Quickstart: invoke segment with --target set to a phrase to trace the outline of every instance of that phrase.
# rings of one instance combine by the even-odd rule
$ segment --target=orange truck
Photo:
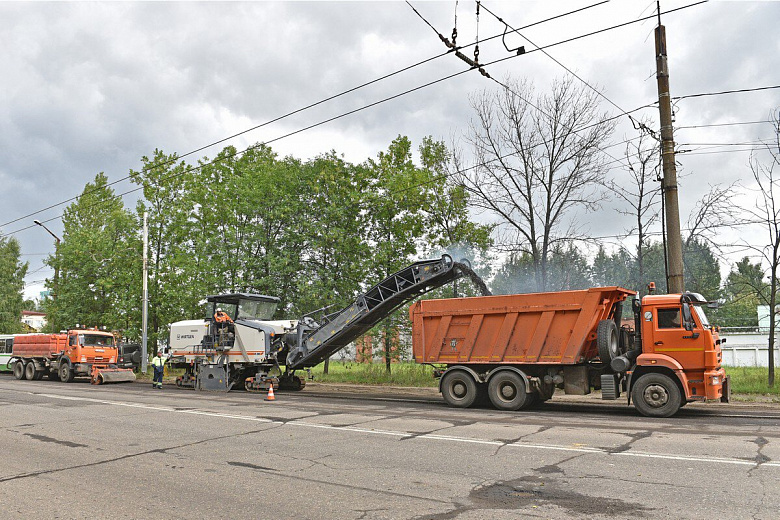
[[[729,380],[721,366],[721,340],[716,329],[710,325],[703,310],[706,300],[696,293],[645,296],[640,300],[634,298],[635,292],[619,287],[600,287],[585,290],[418,301],[409,309],[413,327],[413,352],[416,362],[434,365],[443,399],[452,406],[467,407],[486,396],[498,410],[520,410],[552,397],[556,387],[568,394],[586,395],[593,389],[601,389],[603,399],[615,400],[624,392],[640,413],[653,417],[672,416],[689,401],[729,400]],[[634,316],[632,324],[622,324],[623,307],[630,297]]]
[[[133,371],[116,367],[118,353],[115,338],[112,333],[95,329],[76,329],[56,334],[33,334],[15,335],[13,345],[12,358],[9,364],[13,364],[13,372],[16,379],[39,380],[45,375],[52,380],[58,379],[64,382],[71,382],[76,376],[88,376],[93,384],[116,382],[131,382],[136,379]]]

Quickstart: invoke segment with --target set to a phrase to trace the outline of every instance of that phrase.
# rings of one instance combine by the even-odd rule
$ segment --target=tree
[[[372,249],[372,261],[367,270],[370,280],[381,280],[410,263],[412,257],[417,251],[418,240],[423,236],[425,228],[425,216],[423,212],[427,197],[425,186],[431,182],[430,172],[413,165],[410,140],[404,136],[398,136],[390,145],[387,151],[380,152],[376,160],[370,158],[366,165],[371,177],[364,203],[369,218],[367,239]],[[399,336],[393,319],[387,319],[380,325],[386,369],[389,374],[393,355],[394,338]]]
[[[366,231],[370,217],[363,211],[362,202],[364,191],[369,181],[365,167],[351,165],[337,156],[335,150],[305,163],[302,167],[302,173],[305,180],[305,203],[302,208],[306,214],[300,225],[300,235],[306,239],[302,254],[302,260],[307,276],[300,279],[298,296],[301,308],[309,312],[320,309],[325,313],[335,312],[349,304],[354,298],[362,282],[371,256],[371,251],[366,240]],[[329,360],[325,360],[324,373],[328,372]]]
[[[493,243],[492,237],[493,225],[474,223],[469,215],[470,193],[454,179],[460,161],[446,146],[443,141],[434,141],[430,136],[424,138],[419,150],[422,169],[427,170],[432,182],[426,188],[428,196],[425,205],[425,235],[418,248],[426,257],[446,253],[451,255],[456,262],[464,258],[469,260],[474,270],[484,278],[490,273],[490,259],[489,250]],[[444,297],[449,290],[444,289],[431,292],[431,297]],[[457,279],[450,293],[453,297],[459,297]],[[475,295],[474,288],[466,285],[465,294],[471,296]]]
[[[54,331],[73,327],[77,324],[84,326],[102,326],[121,331],[130,336],[138,337],[139,330],[141,295],[141,248],[136,220],[124,207],[122,200],[108,185],[108,178],[100,172],[92,182],[86,184],[81,196],[66,208],[63,214],[63,238],[58,248],[58,254],[47,259],[46,264],[59,267],[58,293],[56,299],[48,300],[46,305],[48,328]],[[53,281],[47,280],[47,286],[52,287]]]
[[[733,327],[758,327],[757,305],[769,305],[769,295],[768,286],[764,280],[764,272],[760,263],[752,263],[749,257],[742,257],[732,268],[724,284],[722,297],[723,303],[714,315],[719,325]]]
[[[507,258],[500,266],[491,282],[491,287],[494,294],[523,294],[537,291],[537,285],[533,259],[529,253],[525,252],[511,253]]]
[[[422,169],[426,170],[432,182],[427,186],[428,198],[426,205],[426,230],[422,248],[423,252],[438,250],[445,251],[456,250],[470,259],[484,254],[492,244],[491,233],[494,226],[476,223],[471,220],[468,212],[470,200],[470,195],[463,185],[452,180],[452,168],[457,169],[457,161],[442,141],[435,141],[429,136],[424,138],[419,148]]]
[[[196,314],[198,299],[192,278],[192,238],[188,233],[188,220],[193,209],[189,193],[195,181],[193,168],[182,161],[178,161],[176,153],[169,155],[160,150],[155,150],[152,158],[144,156],[142,162],[144,166],[139,172],[131,171],[132,181],[143,187],[143,199],[136,204],[137,219],[142,220],[144,212],[148,212],[149,242],[149,266],[148,305],[149,341],[153,347],[164,337],[164,332],[170,323]]]
[[[257,145],[239,155],[234,147],[226,147],[212,160],[205,159],[185,196],[191,211],[182,223],[191,242],[191,287],[188,308],[193,310],[204,295],[220,292],[251,292],[278,296],[282,301],[280,307],[290,312],[300,310],[299,285],[305,270],[302,263],[306,238],[304,227],[310,214],[306,204],[308,190],[299,161],[289,158],[280,161],[271,148],[263,145]]]
[[[591,268],[585,256],[572,242],[567,244],[557,243],[552,247],[548,263],[547,278],[547,290],[560,291],[586,289],[592,285],[591,274]]]
[[[0,331],[6,334],[22,333],[22,324],[21,319],[24,308],[24,299],[23,295],[24,285],[24,277],[27,273],[28,263],[21,261],[21,254],[19,242],[14,237],[6,238],[0,237]]]
[[[591,268],[585,256],[571,243],[565,247],[561,244],[556,244],[551,251],[548,261],[548,271],[547,290],[554,291],[584,289],[591,286],[592,282],[590,274]],[[492,287],[495,294],[520,294],[538,291],[534,262],[530,253],[511,254],[498,270],[492,281]]]
[[[694,238],[689,238],[683,245],[684,278],[687,291],[700,293],[709,300],[716,300],[720,298],[720,287],[721,279],[719,263],[708,242]]]
[[[638,289],[638,274],[635,260],[625,248],[621,248],[611,254],[607,254],[602,245],[594,258],[591,270],[592,274],[592,281],[595,286],[611,286],[615,285],[627,288]]]
[[[768,384],[770,388],[774,386],[775,370],[774,350],[776,327],[775,311],[777,303],[778,281],[778,267],[780,267],[780,191],[779,180],[775,175],[775,167],[780,165],[780,109],[775,109],[771,115],[774,133],[774,142],[765,144],[763,149],[751,153],[749,164],[755,184],[753,190],[756,195],[755,208],[749,207],[743,208],[752,221],[760,222],[767,232],[767,242],[761,246],[745,243],[745,247],[759,254],[769,266],[769,306],[772,316],[770,323],[768,346]]]
[[[647,231],[656,223],[659,217],[660,185],[656,187],[660,159],[659,152],[659,144],[654,135],[650,135],[647,131],[647,121],[639,122],[641,132],[637,141],[627,141],[625,152],[626,165],[628,172],[628,180],[610,180],[605,184],[611,194],[628,206],[628,209],[618,209],[619,213],[633,217],[634,225],[626,234],[636,236],[637,241],[636,250],[636,276],[634,280],[645,280],[645,250],[649,242]],[[636,286],[640,291],[643,287]]]
[[[571,217],[577,211],[590,211],[597,208],[602,198],[597,186],[603,182],[607,167],[600,149],[613,130],[613,123],[598,111],[598,97],[590,90],[576,85],[571,77],[554,83],[550,91],[535,98],[538,109],[532,109],[529,99],[534,97],[533,87],[529,83],[507,80],[507,88],[492,94],[485,91],[471,100],[477,119],[472,122],[468,138],[478,165],[460,176],[461,183],[471,195],[475,206],[496,216],[498,226],[503,235],[499,238],[502,246],[513,253],[527,253],[532,261],[537,290],[545,290],[551,253],[556,244],[564,244],[579,236],[578,227]]]

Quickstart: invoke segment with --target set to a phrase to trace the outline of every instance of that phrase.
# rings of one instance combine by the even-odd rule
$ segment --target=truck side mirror
[[[690,331],[694,329],[694,325],[689,303],[684,303],[682,308],[683,316],[683,323],[684,329]]]

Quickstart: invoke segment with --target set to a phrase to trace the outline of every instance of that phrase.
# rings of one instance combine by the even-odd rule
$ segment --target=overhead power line
[[[387,74],[381,76],[287,113],[251,127],[221,139],[202,146],[180,155],[176,155],[175,159],[151,164],[144,167],[139,173],[144,173],[153,168],[167,166],[189,156],[248,133],[292,116],[361,89],[430,62],[447,55],[452,51],[446,51],[419,61]],[[80,197],[115,185],[130,179],[133,175],[128,175],[121,178],[73,197],[56,203],[1,224],[0,228],[39,214],[46,211],[76,200]],[[590,7],[585,7],[532,23],[523,28],[534,26],[584,10]],[[467,47],[501,37],[500,33],[462,46]],[[419,13],[418,14],[423,20],[428,23]]]
[[[757,121],[734,122],[728,123],[722,123],[704,124],[684,126],[675,127],[675,130],[690,129],[702,128],[734,126],[749,125],[757,124],[774,123],[770,120],[759,120]]]
[[[584,84],[595,93],[616,108],[622,113],[625,114],[625,110],[618,105],[599,90],[594,87],[588,82],[546,51],[542,50],[543,54],[545,55],[573,76]],[[540,47],[526,36],[520,33],[520,29],[516,29],[507,22],[492,11],[482,3],[482,8],[494,17],[501,23],[510,29],[536,48]],[[593,7],[607,3],[610,0],[605,0],[589,7]]]
[[[681,96],[673,97],[670,99],[678,100],[701,97],[714,96],[738,93],[742,93],[776,89],[780,88],[780,85],[773,85],[775,86],[770,86],[750,88],[739,89],[716,92],[712,92],[692,94]]]
[[[264,145],[271,143],[347,116],[400,97],[469,72],[475,68],[471,68],[457,72],[412,88],[372,103],[332,117],[256,145],[250,146],[245,149],[208,162],[198,166],[194,166],[183,171],[166,177],[161,180],[167,180],[200,169],[204,166],[235,157]],[[549,44],[530,51],[526,54],[570,42],[653,18],[655,16],[648,16],[615,25]],[[520,55],[512,55],[492,61],[481,65],[485,67],[504,62],[515,58]],[[662,14],[667,14],[705,3],[708,0],[704,0],[666,11]],[[10,232],[4,233],[2,237],[10,236],[35,227],[33,224]],[[120,197],[142,190],[144,185],[119,194]],[[42,221],[46,223],[62,218],[62,214]],[[629,113],[653,106],[655,102],[627,112]],[[26,217],[21,217],[11,222],[1,225],[3,226],[20,220]],[[33,215],[46,210],[44,209],[32,214]],[[102,201],[98,201],[94,205],[102,203]],[[616,117],[622,117],[623,113]],[[62,203],[51,206],[55,207]],[[182,158],[177,156],[176,160]],[[78,196],[70,200],[77,199]]]

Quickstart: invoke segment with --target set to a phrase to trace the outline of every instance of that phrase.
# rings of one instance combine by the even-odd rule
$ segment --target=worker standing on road
[[[151,363],[153,367],[154,371],[153,384],[153,388],[162,389],[162,384],[164,369],[164,365],[166,360],[160,348],[156,354]]]

